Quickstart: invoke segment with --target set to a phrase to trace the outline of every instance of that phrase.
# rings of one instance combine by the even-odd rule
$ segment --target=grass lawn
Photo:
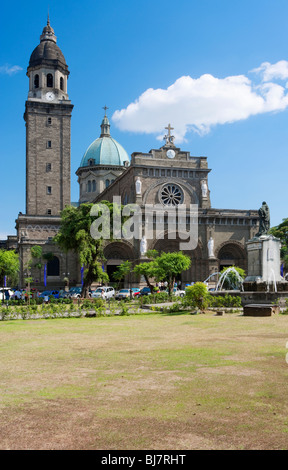
[[[218,316],[208,312],[206,315],[174,315],[154,314],[92,318],[13,321],[0,321],[0,435],[0,449],[148,449],[152,450],[219,449],[288,449],[288,409],[287,400],[288,366],[285,360],[288,337],[288,316],[282,315],[260,318],[244,317],[238,314]]]

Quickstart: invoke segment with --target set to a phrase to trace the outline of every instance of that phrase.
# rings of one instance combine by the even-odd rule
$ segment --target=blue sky
[[[145,152],[161,146],[167,123],[173,126],[178,146],[196,156],[208,156],[208,167],[212,169],[208,179],[213,208],[258,209],[265,199],[270,207],[272,225],[276,225],[288,216],[286,208],[286,194],[288,139],[288,100],[287,96],[288,68],[287,32],[288,28],[288,0],[200,0],[184,0],[92,1],[49,1],[50,20],[69,67],[68,93],[73,104],[71,154],[71,201],[78,201],[78,186],[75,172],[87,147],[100,135],[100,126],[104,111],[102,107],[107,104],[112,136],[130,153],[136,151]],[[30,55],[39,42],[39,38],[47,19],[48,2],[20,1],[2,3],[0,23],[1,31],[0,68],[1,110],[1,175],[0,238],[15,233],[15,221],[19,211],[25,212],[25,125],[23,116],[28,90],[26,71]]]

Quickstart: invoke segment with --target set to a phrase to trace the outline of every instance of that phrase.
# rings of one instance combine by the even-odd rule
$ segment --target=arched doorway
[[[60,262],[58,257],[54,256],[52,259],[47,262],[47,276],[55,277],[56,276],[60,276]]]
[[[106,259],[106,271],[109,277],[110,283],[116,282],[113,278],[113,274],[119,265],[120,265],[125,261],[130,260],[128,261],[133,261],[136,257],[133,246],[127,243],[123,242],[110,242],[104,249],[104,255]],[[129,285],[131,282],[131,275],[128,281]]]
[[[219,273],[226,267],[230,266],[234,266],[247,270],[247,258],[245,250],[242,246],[235,243],[228,242],[223,245],[220,248],[217,255],[216,255],[219,261]]]

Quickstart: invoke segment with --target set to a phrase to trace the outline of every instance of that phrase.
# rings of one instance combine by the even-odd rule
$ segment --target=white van
[[[102,298],[102,291],[104,291],[103,296],[103,297],[106,300],[115,296],[115,291],[113,287],[109,287],[103,286],[104,287],[99,287],[94,291],[92,292],[91,297],[92,298]]]

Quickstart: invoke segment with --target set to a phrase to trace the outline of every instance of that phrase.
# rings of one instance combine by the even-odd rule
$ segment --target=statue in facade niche
[[[214,258],[214,241],[212,237],[211,236],[208,242],[208,254],[209,258]]]
[[[259,226],[259,231],[256,235],[256,237],[260,237],[262,235],[266,235],[268,232],[270,228],[270,213],[269,208],[266,202],[264,200],[261,207],[258,212],[260,221]]]
[[[206,180],[202,180],[201,183],[202,197],[205,198],[207,197],[208,193],[208,188]]]
[[[140,252],[143,257],[147,251],[147,241],[145,237],[146,236],[143,236],[140,243]]]
[[[138,178],[137,176],[137,179],[135,183],[136,195],[141,195],[142,183],[139,176]]]

